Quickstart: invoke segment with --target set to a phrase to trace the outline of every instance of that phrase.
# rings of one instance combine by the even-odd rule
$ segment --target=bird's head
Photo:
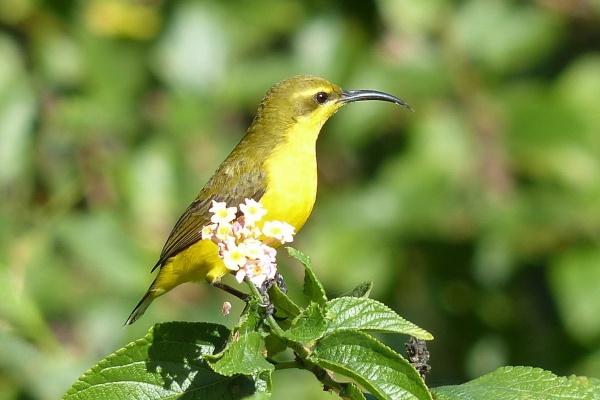
[[[276,126],[279,132],[287,131],[286,127],[297,126],[302,126],[305,130],[314,132],[315,138],[323,124],[338,110],[343,106],[349,103],[358,101],[375,100],[390,102],[411,109],[406,102],[390,94],[374,90],[343,90],[338,86],[322,78],[314,76],[296,76],[280,82],[272,87],[267,93],[262,101],[254,122],[264,126]]]

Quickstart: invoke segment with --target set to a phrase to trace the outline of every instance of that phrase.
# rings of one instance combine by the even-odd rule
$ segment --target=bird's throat
[[[321,126],[309,126],[299,123],[289,127],[290,131],[286,132],[286,139],[275,147],[264,165],[267,178],[267,191],[260,201],[267,210],[266,220],[281,220],[293,225],[297,231],[301,229],[311,212],[315,201],[317,189],[316,140]]]

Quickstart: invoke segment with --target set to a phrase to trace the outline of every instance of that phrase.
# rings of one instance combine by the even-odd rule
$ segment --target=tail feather
[[[142,316],[148,307],[154,299],[153,292],[150,288],[138,303],[133,310],[124,325],[130,325],[134,323],[138,319]]]

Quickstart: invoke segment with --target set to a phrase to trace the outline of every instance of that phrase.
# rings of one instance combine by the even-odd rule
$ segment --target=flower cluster
[[[238,282],[242,282],[246,277],[256,286],[260,286],[268,279],[273,279],[276,273],[276,250],[264,242],[275,240],[282,244],[293,241],[294,229],[291,225],[280,221],[265,221],[260,228],[258,224],[267,212],[258,201],[246,198],[244,203],[238,205],[242,216],[236,217],[238,213],[238,207],[227,207],[227,203],[212,201],[212,207],[208,210],[212,213],[211,224],[202,227],[201,234],[203,240],[210,240],[217,244],[219,251],[219,255],[225,265],[235,276]]]

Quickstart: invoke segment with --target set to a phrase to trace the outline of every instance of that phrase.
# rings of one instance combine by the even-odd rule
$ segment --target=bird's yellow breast
[[[284,221],[294,226],[296,231],[300,230],[308,218],[314,205],[317,191],[317,173],[315,147],[316,136],[320,127],[309,127],[304,124],[300,123],[290,129],[286,142],[279,144],[265,163],[264,167],[267,179],[267,189],[260,201],[267,211],[266,220],[277,220]]]
[[[265,192],[260,201],[267,211],[264,221],[275,220],[284,221],[294,226],[296,231],[300,230],[310,215],[315,202],[317,187],[317,173],[314,141],[312,147],[304,141],[293,138],[277,147],[264,165],[267,181],[267,186]],[[183,282],[205,278],[210,282],[218,279],[227,273],[227,269],[217,254],[217,247],[212,242],[203,240],[196,243],[181,252],[174,257],[162,268],[155,287],[160,288],[160,294]]]
[[[327,118],[300,118],[286,133],[286,141],[277,144],[263,165],[266,181],[266,188],[260,202],[267,211],[264,221],[276,220],[286,222],[295,227],[296,232],[301,229],[311,213],[315,202],[317,189],[316,140],[320,129]],[[157,296],[183,282],[205,278],[210,282],[218,279],[227,273],[227,269],[217,254],[217,247],[212,242],[200,240],[172,258],[162,267],[156,285]]]

